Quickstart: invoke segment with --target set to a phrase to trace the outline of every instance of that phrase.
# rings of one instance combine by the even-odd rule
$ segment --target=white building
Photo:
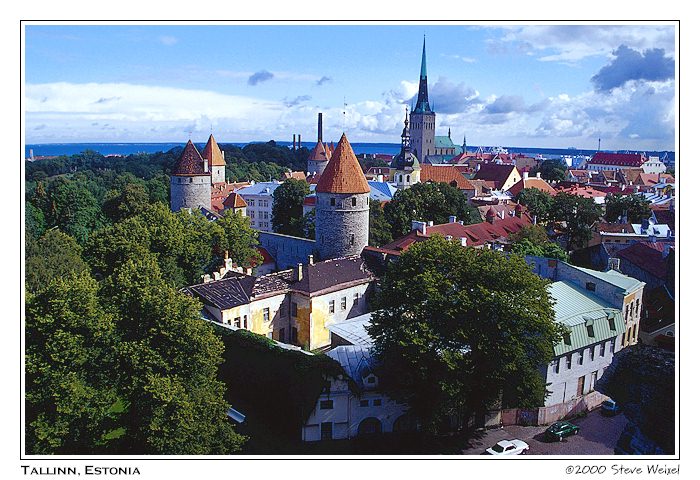
[[[338,346],[325,354],[339,362],[346,374],[340,377],[329,379],[314,408],[302,429],[302,441],[309,441],[346,439],[358,436],[371,435],[386,432],[403,432],[417,430],[416,422],[407,414],[408,406],[402,403],[398,403],[387,396],[377,391],[380,381],[374,372],[375,365],[369,348],[355,345]]]
[[[246,214],[250,219],[251,227],[257,230],[267,232],[272,232],[272,210],[274,201],[273,194],[277,187],[281,186],[281,182],[274,181],[272,182],[261,182],[241,189],[236,192],[245,200],[247,205]]]

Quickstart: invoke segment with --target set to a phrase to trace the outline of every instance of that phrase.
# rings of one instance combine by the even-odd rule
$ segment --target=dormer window
[[[587,282],[586,284],[586,288],[587,290],[595,292],[596,290],[596,284],[593,282]]]

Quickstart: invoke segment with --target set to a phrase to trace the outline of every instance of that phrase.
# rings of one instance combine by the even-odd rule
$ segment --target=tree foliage
[[[542,178],[549,181],[561,181],[565,180],[567,168],[565,164],[558,160],[544,160],[534,173],[539,172]]]
[[[559,192],[554,198],[551,212],[552,220],[559,222],[567,237],[567,250],[571,250],[574,247],[585,247],[587,243],[592,237],[593,226],[601,217],[603,212],[601,207],[595,203],[593,199],[570,194],[563,192]]]
[[[549,240],[546,229],[540,225],[532,225],[526,227],[515,233],[510,235],[508,239],[512,242],[511,252],[525,256],[528,255],[559,259],[559,260],[568,261],[568,254],[559,245]]]
[[[447,223],[450,216],[455,216],[466,224],[476,223],[481,221],[478,211],[468,204],[466,197],[456,188],[445,183],[418,183],[413,185],[408,189],[402,190],[396,193],[393,199],[384,209],[385,218],[390,225],[393,238],[397,238],[410,232],[412,221],[433,221],[437,224]]]
[[[552,207],[554,199],[553,196],[541,190],[534,188],[525,188],[518,193],[516,200],[527,207],[529,212],[532,216],[536,216],[539,223],[544,223],[550,220]]]
[[[75,239],[57,229],[49,229],[37,240],[30,239],[26,244],[25,257],[25,281],[27,288],[30,292],[37,292],[48,285],[51,281],[57,278],[69,278],[73,273],[77,274],[89,270],[89,266],[82,258],[82,249]]]
[[[369,231],[369,245],[375,247],[380,247],[389,243],[393,240],[391,226],[387,220],[381,203],[377,200],[370,199],[370,206]]]
[[[406,399],[427,430],[435,430],[446,417],[466,420],[472,413],[485,410],[501,399],[503,406],[532,407],[542,405],[546,392],[544,380],[537,370],[553,357],[553,345],[561,338],[562,328],[555,323],[551,299],[546,288],[547,282],[533,273],[521,256],[507,257],[495,251],[464,248],[457,243],[435,236],[426,241],[414,244],[395,264],[390,264],[376,303],[379,309],[373,317],[369,331],[375,342],[376,353],[382,367],[382,384],[396,397]]]
[[[305,233],[305,228],[303,216],[303,204],[305,196],[310,193],[309,184],[304,180],[299,180],[291,178],[286,180],[276,188],[273,194],[272,221],[272,225],[275,232],[298,237],[304,237]]]
[[[608,195],[605,200],[605,220],[609,222],[618,222],[622,217],[626,216],[628,223],[639,223],[643,220],[648,219],[651,215],[650,202],[640,195],[624,195],[617,193],[612,195]]]

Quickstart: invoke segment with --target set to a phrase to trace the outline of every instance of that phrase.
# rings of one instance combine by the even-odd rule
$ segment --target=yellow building
[[[359,255],[315,263],[312,256],[307,264],[299,264],[296,268],[256,277],[231,270],[221,279],[187,287],[185,292],[202,301],[206,313],[220,323],[238,328],[242,328],[278,341],[298,345],[310,350],[329,346],[331,336],[328,326],[369,312],[369,299],[374,277]]]

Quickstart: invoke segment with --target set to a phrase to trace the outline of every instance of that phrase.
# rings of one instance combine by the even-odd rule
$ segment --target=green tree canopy
[[[98,201],[83,182],[71,181],[67,179],[61,178],[51,182],[47,193],[46,202],[47,208],[44,212],[47,222],[47,226],[56,226],[76,239],[81,244],[85,243],[89,235],[92,231],[105,223]]]
[[[518,202],[526,206],[530,215],[538,217],[537,218],[538,223],[545,223],[550,220],[552,207],[554,199],[553,196],[541,190],[534,188],[525,188],[519,192],[516,198]]]
[[[549,181],[561,181],[565,180],[566,176],[567,167],[561,161],[557,160],[544,160],[540,166],[538,167],[536,171],[540,172],[542,178]]]
[[[310,193],[310,189],[308,183],[304,180],[299,180],[291,178],[286,180],[279,186],[275,190],[273,194],[272,221],[272,225],[275,232],[298,237],[305,237],[305,228],[303,217],[303,207],[304,197]]]
[[[391,226],[386,219],[383,208],[378,200],[374,200],[370,199],[370,206],[369,233],[369,246],[380,247],[389,243],[393,240]]]
[[[407,400],[427,430],[435,430],[444,418],[451,416],[466,420],[474,412],[483,411],[501,399],[503,406],[533,407],[542,405],[546,394],[544,379],[537,370],[553,357],[553,346],[561,337],[562,329],[554,320],[552,302],[546,287],[547,281],[537,277],[520,255],[508,257],[494,251],[463,248],[457,243],[435,236],[424,242],[416,243],[387,269],[376,304],[378,309],[368,330],[374,340],[377,357],[382,367],[382,385],[394,396]]]
[[[559,192],[554,198],[551,212],[552,220],[559,222],[568,237],[567,246],[567,250],[571,250],[574,247],[585,247],[587,243],[592,237],[593,226],[599,221],[603,213],[602,208],[594,202],[593,198],[584,198],[580,196],[570,194],[563,192]]]
[[[54,228],[46,231],[39,239],[27,241],[25,255],[25,280],[27,288],[30,292],[37,292],[48,285],[55,278],[68,278],[73,273],[78,274],[89,269],[89,265],[82,258],[82,249],[74,238]]]
[[[616,222],[622,217],[626,215],[628,223],[640,223],[642,220],[647,219],[651,216],[650,202],[640,195],[624,195],[616,193],[605,198],[605,220],[609,222]]]
[[[137,214],[144,210],[149,204],[149,196],[146,186],[136,183],[128,183],[122,186],[120,190],[110,190],[106,195],[102,208],[105,215],[114,222],[116,222]]]
[[[450,216],[455,216],[466,224],[479,223],[481,219],[476,209],[468,204],[467,200],[460,190],[446,183],[417,183],[407,189],[397,192],[391,202],[384,207],[385,220],[390,224],[393,238],[397,238],[411,232],[411,221],[433,221],[437,224],[447,223]]]

